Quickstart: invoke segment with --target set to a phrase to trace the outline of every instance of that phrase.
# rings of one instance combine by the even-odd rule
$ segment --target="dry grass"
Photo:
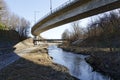
[[[52,62],[49,57],[47,53],[28,53],[30,54],[26,54],[21,58],[17,61],[7,67],[0,71],[0,80],[74,80],[69,74],[67,69],[64,67],[60,65],[52,63]]]

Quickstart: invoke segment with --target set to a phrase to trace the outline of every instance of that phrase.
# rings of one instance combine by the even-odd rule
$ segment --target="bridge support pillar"
[[[38,45],[38,40],[37,42],[38,36],[35,36],[33,40],[34,45]]]
[[[39,36],[35,36],[33,40],[34,45],[39,45],[43,44],[43,42],[39,40],[43,39]],[[45,41],[44,43],[46,43]]]

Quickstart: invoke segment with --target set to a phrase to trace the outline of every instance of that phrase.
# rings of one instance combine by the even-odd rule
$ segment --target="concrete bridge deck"
[[[115,9],[120,8],[120,0],[73,0],[72,2],[68,2],[60,7],[61,8],[56,8],[58,9],[51,12],[53,13],[50,13],[46,16],[44,17],[33,26],[32,30],[32,34],[36,36],[40,34],[40,33],[52,28],[68,23],[73,21],[85,18],[91,16],[104,12]]]

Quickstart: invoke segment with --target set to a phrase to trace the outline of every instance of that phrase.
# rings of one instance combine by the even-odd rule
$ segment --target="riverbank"
[[[76,46],[72,47],[73,46],[66,47],[62,46],[61,48],[63,48],[63,50],[73,52],[78,54],[89,55],[91,56],[87,58],[86,57],[86,61],[94,68],[92,69],[98,72],[102,72],[100,73],[110,76],[115,80],[119,80],[120,78],[120,69],[119,71],[120,65],[120,53],[118,52],[114,52],[100,51],[92,51],[92,48],[86,48],[74,47]],[[106,48],[105,50],[107,50]]]
[[[26,54],[23,54],[20,58],[20,59],[11,64],[0,71],[0,80],[75,80],[72,76],[71,77],[68,71],[68,69],[63,66],[53,63],[51,59],[48,55],[47,53],[47,49],[45,48],[37,48],[29,52],[26,52]]]
[[[96,52],[91,55],[89,56],[91,57],[86,58],[86,60],[93,68],[93,69],[106,75],[110,76],[115,80],[120,80],[120,68],[119,70],[120,66],[120,53],[118,52]]]

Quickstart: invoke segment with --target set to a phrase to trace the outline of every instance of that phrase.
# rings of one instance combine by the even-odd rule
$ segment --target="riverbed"
[[[50,46],[48,49],[48,53],[52,58],[54,63],[60,64],[68,68],[69,69],[69,73],[73,76],[79,79],[80,80],[112,80],[110,77],[103,75],[102,74],[95,71],[93,71],[93,69],[85,60],[86,57],[89,57],[89,55],[85,55],[87,56],[83,55],[77,54],[70,52],[66,52],[62,50],[63,49],[56,47],[58,46]]]

